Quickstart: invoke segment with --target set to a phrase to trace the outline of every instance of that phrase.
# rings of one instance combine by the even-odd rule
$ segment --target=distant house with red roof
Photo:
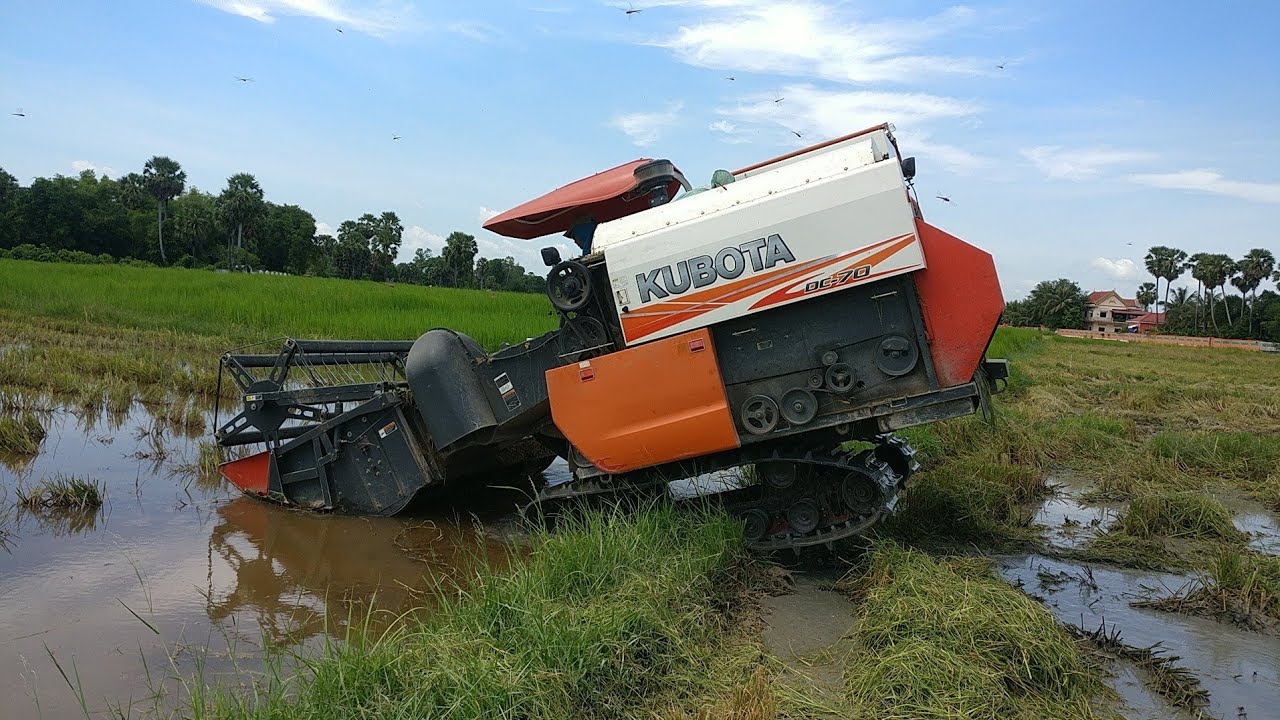
[[[1113,289],[1104,291],[1096,291],[1089,294],[1086,301],[1086,329],[1096,332],[1115,333],[1129,332],[1131,324],[1141,317],[1152,315],[1139,305],[1136,299],[1123,298]],[[1164,321],[1162,313],[1160,321]]]
[[[1157,313],[1147,313],[1135,319],[1129,323],[1129,328],[1130,332],[1146,333],[1155,331],[1165,323],[1165,313],[1159,312]]]

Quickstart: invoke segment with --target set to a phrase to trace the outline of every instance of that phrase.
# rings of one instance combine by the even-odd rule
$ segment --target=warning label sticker
[[[513,412],[520,407],[521,402],[514,386],[507,374],[504,373],[493,379],[496,387],[505,404],[508,411]]]

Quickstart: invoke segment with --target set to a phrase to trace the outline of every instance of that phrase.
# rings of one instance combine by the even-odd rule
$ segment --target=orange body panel
[[[738,447],[740,443],[729,407],[709,331],[701,329],[547,371],[546,376],[553,420],[568,440],[602,471],[619,473]]]
[[[945,388],[969,382],[975,373],[998,323],[1004,303],[993,260],[991,255],[917,218],[917,228],[923,247],[928,268],[914,274],[931,354],[940,386]]]
[[[220,474],[234,485],[247,493],[252,493],[262,496],[267,496],[269,486],[270,466],[273,455],[270,451],[264,451],[239,459],[221,464],[219,468]]]

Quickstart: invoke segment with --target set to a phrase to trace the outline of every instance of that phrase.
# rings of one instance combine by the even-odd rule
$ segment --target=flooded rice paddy
[[[106,501],[100,510],[69,515],[10,510],[3,520],[8,535],[0,555],[0,701],[4,717],[136,716],[153,707],[173,707],[184,680],[244,682],[265,644],[297,648],[342,637],[350,622],[370,623],[428,603],[434,587],[456,585],[476,562],[502,563],[519,551],[523,536],[512,516],[515,498],[496,496],[464,507],[449,505],[390,519],[307,514],[242,497],[200,466],[202,434],[164,425],[135,403],[130,412],[114,415],[57,410],[41,416],[49,434],[35,457],[0,456],[0,481],[6,507],[12,508],[17,491],[56,474],[93,478],[106,486]],[[1067,484],[1035,513],[1048,541],[1047,553],[998,557],[999,574],[1045,604],[1064,624],[1119,631],[1124,642],[1134,647],[1158,646],[1194,674],[1209,695],[1206,711],[1213,717],[1280,718],[1280,638],[1201,618],[1130,607],[1131,601],[1166,593],[1195,580],[1190,576],[1087,565],[1054,557],[1054,551],[1074,549],[1110,525],[1122,509],[1120,505],[1085,505],[1077,499],[1084,489]],[[1166,718],[1185,713],[1151,690],[1144,669],[1122,659],[1110,664],[1110,683],[1122,698],[1126,718]],[[770,606],[775,627],[806,628],[822,623],[824,636],[836,636],[852,615],[838,608],[815,613],[810,597],[819,591],[802,583],[797,597]],[[1261,552],[1280,552],[1280,527],[1274,514],[1248,501],[1231,499],[1237,525]],[[673,488],[677,495],[693,494],[733,479],[720,477]],[[767,643],[795,654],[804,639],[784,632]],[[567,469],[559,463],[547,471],[549,485],[567,480]]]
[[[49,432],[37,457],[0,456],[0,483],[8,510],[6,548],[0,551],[0,697],[5,717],[84,718],[81,697],[92,715],[139,712],[174,702],[178,679],[201,674],[206,680],[255,662],[263,642],[295,647],[344,634],[348,622],[376,622],[385,615],[365,613],[371,605],[394,614],[423,603],[432,583],[452,583],[475,561],[504,562],[520,536],[501,520],[510,508],[500,506],[390,518],[364,518],[307,514],[243,497],[213,475],[199,472],[200,438],[164,428],[136,404],[132,412],[114,417],[58,411],[42,416]],[[105,485],[105,503],[99,510],[82,513],[28,512],[12,508],[17,491],[56,474],[94,478]]]
[[[1090,632],[1100,628],[1134,648],[1152,648],[1176,659],[1175,664],[1190,671],[1209,696],[1203,711],[1213,718],[1280,718],[1280,637],[1255,632],[1215,620],[1131,606],[1132,602],[1163,597],[1200,580],[1191,574],[1149,572],[1078,562],[1037,554],[998,557],[997,570],[1001,576],[1045,604],[1061,622]],[[1113,524],[1125,506],[1119,503],[1084,504],[1079,499],[1089,488],[1068,477],[1057,479],[1055,494],[1040,506],[1033,520],[1044,528],[1050,551],[1075,549]],[[1119,659],[1110,665],[1109,684],[1124,702],[1123,715],[1131,720],[1198,717],[1151,690],[1151,677],[1134,663]],[[1248,534],[1250,548],[1275,554],[1280,546],[1280,532],[1275,515],[1256,503],[1240,497],[1221,498],[1234,513],[1235,527]]]

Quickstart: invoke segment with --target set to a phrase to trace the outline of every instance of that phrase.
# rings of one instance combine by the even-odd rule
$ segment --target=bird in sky
[[[724,79],[731,81],[735,81],[736,79],[736,78],[732,76],[729,76]]]
[[[403,137],[400,135],[393,135],[392,138],[393,141],[398,141]]]
[[[950,203],[952,202],[951,197],[945,196],[940,193],[936,194],[936,198],[945,202]]]
[[[341,27],[335,27],[336,31],[341,34],[345,34],[344,33]]]
[[[790,132],[798,138],[803,138],[803,136],[799,131],[791,130]]]
[[[628,2],[628,9],[623,10],[624,14],[630,16],[642,12],[644,8],[638,9],[633,7],[635,6],[630,2]]]
[[[776,104],[781,103],[786,98],[776,93],[775,94],[775,98],[773,102]]]
[[[1005,69],[1007,63],[1006,61],[1002,61],[1002,62],[996,65],[997,68],[1003,70]]]
[[[21,117],[26,117],[25,113],[22,108],[17,108],[15,112],[11,113],[11,115]]]
[[[249,77],[242,77],[238,76],[234,79],[242,83],[246,83],[253,82],[253,78]]]

